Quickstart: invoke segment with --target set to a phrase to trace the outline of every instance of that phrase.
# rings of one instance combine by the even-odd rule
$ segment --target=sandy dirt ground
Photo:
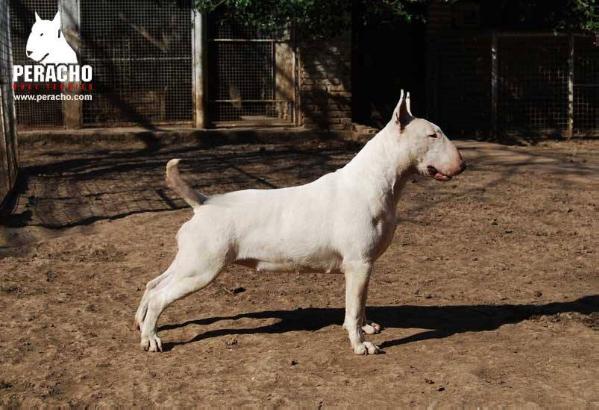
[[[392,245],[377,263],[370,290],[367,315],[385,327],[382,333],[370,337],[386,354],[364,357],[353,355],[341,324],[343,320],[343,278],[337,275],[256,273],[241,267],[229,267],[209,287],[171,306],[160,319],[160,335],[167,351],[156,355],[141,351],[132,318],[146,282],[165,270],[175,252],[174,234],[192,213],[161,184],[165,160],[177,155],[189,159],[182,169],[197,186],[209,193],[248,187],[283,186],[306,182],[345,163],[359,147],[339,142],[208,147],[181,146],[148,150],[141,147],[31,147],[22,151],[26,179],[14,216],[3,219],[0,252],[0,403],[1,407],[52,405],[235,407],[369,408],[428,407],[599,408],[599,141],[544,143],[531,148],[462,141],[458,143],[471,167],[447,184],[419,178],[408,184],[398,210],[401,221]],[[76,212],[83,200],[88,206],[84,214]]]

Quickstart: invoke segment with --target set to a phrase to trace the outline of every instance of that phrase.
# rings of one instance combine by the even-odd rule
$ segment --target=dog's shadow
[[[528,304],[516,305],[466,305],[444,306],[375,306],[367,309],[367,317],[387,328],[416,328],[428,330],[403,338],[383,342],[380,347],[384,348],[422,340],[447,337],[457,333],[495,330],[505,324],[517,323],[532,318],[569,312],[589,315],[588,324],[594,328],[599,327],[599,318],[593,314],[599,312],[599,295],[591,295],[569,302],[559,302],[537,305]],[[212,330],[201,333],[189,340],[163,344],[166,351],[176,346],[196,342],[205,339],[227,335],[266,333],[281,333],[293,331],[313,331],[332,325],[337,325],[343,322],[344,310],[340,308],[300,308],[293,310],[284,310],[253,312],[223,317],[217,317],[188,321],[177,324],[162,325],[159,330],[175,329],[191,325],[206,325],[225,320],[235,320],[244,318],[259,319],[278,319],[277,323],[251,328],[231,328]]]

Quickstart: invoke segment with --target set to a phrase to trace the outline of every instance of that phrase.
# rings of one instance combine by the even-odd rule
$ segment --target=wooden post
[[[18,157],[16,123],[16,118],[13,95],[13,90],[11,89],[12,67],[12,49],[9,19],[9,2],[0,0],[0,43],[0,47],[7,51],[5,54],[0,56],[0,89],[0,210],[7,203],[6,200],[14,186],[17,178],[18,168]],[[0,241],[5,239],[0,234]]]
[[[275,104],[278,118],[282,120],[291,122],[294,118],[294,112],[289,108],[293,108],[291,104],[295,99],[295,69],[294,64],[295,58],[291,44],[290,32],[287,32],[284,38],[279,40],[273,40],[273,44],[275,59],[275,100],[278,100]]]
[[[567,137],[570,138],[573,136],[574,130],[574,35],[570,33],[569,38],[569,45],[568,68],[568,96],[567,119]]]
[[[80,47],[81,43],[80,32],[80,0],[59,0],[59,8],[61,16],[62,32],[65,36],[66,40],[76,53],[79,62],[81,65],[80,56]],[[63,100],[63,107],[64,127],[70,129],[77,129],[82,127],[82,100]],[[80,83],[78,82],[73,84],[74,91],[66,90],[62,93],[73,96],[79,94]]]
[[[205,105],[205,101],[206,95],[205,91],[206,77],[206,44],[207,40],[206,19],[205,15],[196,10],[192,10],[192,20],[193,24],[192,33],[192,75],[193,103],[193,120],[195,128],[206,128],[207,124]]]
[[[491,45],[491,130],[494,137],[497,137],[498,133],[498,41],[497,34],[494,30],[492,34]]]

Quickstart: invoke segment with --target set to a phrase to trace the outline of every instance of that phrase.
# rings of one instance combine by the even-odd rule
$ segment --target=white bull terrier
[[[148,283],[136,314],[136,324],[141,331],[141,348],[151,351],[163,350],[156,329],[156,323],[163,310],[171,303],[208,285],[227,264],[236,263],[262,271],[287,271],[344,273],[346,282],[346,312],[343,326],[347,330],[353,351],[357,354],[374,354],[380,351],[378,347],[364,339],[364,334],[378,333],[382,327],[365,319],[365,307],[369,279],[375,262],[391,243],[396,227],[396,208],[402,187],[411,174],[418,173],[443,182],[465,170],[465,164],[458,150],[438,126],[424,119],[412,117],[409,106],[409,92],[404,100],[403,92],[390,122],[345,166],[306,185],[278,189],[244,190],[208,197],[194,190],[180,177],[177,158],[169,161],[166,168],[167,184],[194,209],[194,216],[180,228],[177,236],[178,254],[165,272]]]
[[[61,19],[60,12],[57,12],[53,20],[42,20],[35,11],[35,22],[32,27],[26,46],[26,51],[27,57],[40,64],[78,64],[76,53],[67,42],[61,28]]]

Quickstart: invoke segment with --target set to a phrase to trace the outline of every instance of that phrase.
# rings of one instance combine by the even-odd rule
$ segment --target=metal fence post
[[[206,128],[207,123],[206,120],[205,99],[206,93],[205,94],[206,58],[206,43],[207,37],[206,16],[202,13],[196,10],[192,10],[192,17],[193,21],[192,28],[192,75],[193,103],[193,119],[194,127],[199,128]]]
[[[80,31],[80,0],[59,0],[58,6],[60,11],[61,17],[62,30],[69,44],[77,54],[80,65],[80,48],[81,44]],[[64,127],[70,129],[82,128],[82,100],[63,100],[63,107]],[[64,93],[73,96],[79,93],[79,87],[80,83],[74,83],[74,90],[65,90]]]
[[[568,96],[567,119],[567,137],[570,138],[573,136],[574,130],[574,51],[574,36],[571,32],[569,35],[569,44],[568,67]]]
[[[493,136],[497,137],[498,133],[498,43],[497,34],[494,30],[492,33],[491,50],[491,129]]]

